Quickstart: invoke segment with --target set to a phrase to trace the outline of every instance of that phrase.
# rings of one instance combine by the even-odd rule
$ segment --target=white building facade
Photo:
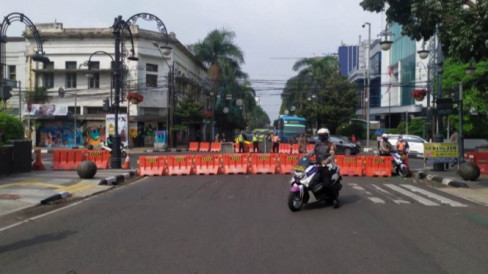
[[[36,24],[42,38],[45,55],[51,60],[47,64],[32,62],[28,56],[34,42],[28,31],[25,39],[9,38],[6,49],[7,77],[12,69],[16,71],[15,79],[22,82],[21,90],[33,90],[37,87],[46,87],[50,99],[43,104],[35,105],[34,109],[43,105],[50,105],[57,110],[53,113],[36,113],[27,109],[28,104],[23,97],[22,104],[22,118],[26,125],[31,124],[35,133],[33,142],[35,146],[48,146],[99,145],[106,135],[105,120],[106,113],[103,108],[103,101],[107,98],[112,104],[115,93],[113,77],[115,52],[114,35],[111,28],[64,28],[62,23]],[[126,138],[130,146],[154,146],[156,133],[160,131],[166,131],[173,126],[175,105],[179,96],[191,90],[197,94],[195,98],[204,104],[205,109],[209,109],[205,85],[207,77],[207,70],[186,47],[179,42],[173,32],[169,36],[169,45],[172,49],[168,56],[159,47],[165,45],[162,33],[141,29],[136,24],[131,27],[137,61],[128,60],[132,46],[128,38],[124,39],[122,85],[121,90],[119,114],[128,116],[128,130],[122,138]],[[126,94],[136,92],[144,97],[143,101],[137,104],[131,103],[126,99]],[[174,144],[187,141],[187,136],[192,133],[187,130],[174,135]],[[18,108],[18,91],[13,89],[13,96],[8,102],[11,107]],[[76,120],[76,144],[73,140]],[[203,126],[197,131],[211,131]],[[60,91],[64,91],[64,96],[60,97]]]

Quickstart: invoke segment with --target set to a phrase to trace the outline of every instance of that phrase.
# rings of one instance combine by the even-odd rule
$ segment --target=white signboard
[[[127,114],[118,114],[118,132],[121,138],[121,142],[125,148],[128,146],[128,131]],[[115,114],[107,114],[106,117],[106,127],[105,134],[108,141],[109,134],[110,135],[115,135]]]

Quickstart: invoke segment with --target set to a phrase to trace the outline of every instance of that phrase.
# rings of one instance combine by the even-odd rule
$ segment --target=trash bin
[[[32,164],[32,144],[31,140],[25,139],[20,140],[12,140],[13,146],[12,160],[13,168],[13,172],[30,172]]]
[[[222,142],[222,153],[234,153],[234,143],[232,142]]]
[[[434,163],[433,166],[433,170],[436,171],[444,171],[444,169],[445,163]],[[444,136],[441,134],[439,133],[434,136],[434,143],[442,143],[444,139]]]
[[[13,167],[12,163],[12,159],[13,145],[5,145],[1,147],[0,148],[0,175],[6,175],[11,173]]]

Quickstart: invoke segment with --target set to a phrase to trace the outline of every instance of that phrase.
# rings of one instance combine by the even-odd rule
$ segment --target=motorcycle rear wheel
[[[299,211],[303,205],[304,203],[299,193],[290,192],[288,199],[288,205],[289,209],[293,212]]]

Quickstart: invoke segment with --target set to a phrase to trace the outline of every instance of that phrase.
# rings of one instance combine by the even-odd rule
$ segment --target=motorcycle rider
[[[409,151],[409,145],[407,141],[403,139],[403,137],[401,134],[398,138],[396,146],[397,148],[398,153],[401,155],[407,155]]]
[[[389,141],[388,140],[388,135],[386,134],[381,135],[382,139],[379,146],[379,154],[382,156],[390,156],[391,152],[394,151],[393,147]]]
[[[327,128],[322,128],[317,131],[318,139],[313,149],[306,154],[305,157],[310,157],[314,155],[316,156],[316,162],[320,163],[319,168],[311,180],[309,187],[313,190],[318,183],[323,182],[329,197],[333,199],[334,208],[338,208],[340,206],[340,202],[338,198],[339,193],[339,189],[332,189],[329,187],[331,183],[331,177],[333,173],[325,166],[334,161],[334,156],[336,148],[334,144],[329,140],[329,136],[330,132]]]

